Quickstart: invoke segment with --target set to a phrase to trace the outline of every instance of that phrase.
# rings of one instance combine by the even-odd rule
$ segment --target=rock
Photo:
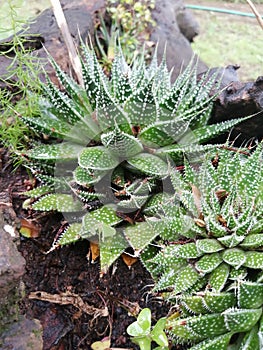
[[[14,241],[15,235],[15,223],[9,224],[4,218],[8,218],[8,211],[12,212],[10,216],[14,215],[11,207],[8,207],[8,202],[5,207],[3,204],[0,208],[0,279],[0,329],[17,318],[18,312],[17,302],[19,299],[19,286],[21,278],[24,272],[25,260],[18,251]]]
[[[186,38],[189,42],[193,42],[194,38],[199,34],[199,25],[194,16],[193,13],[182,4],[181,5],[177,10],[176,13],[176,21],[180,30],[180,31]]]
[[[23,316],[20,316],[18,321],[12,324],[6,331],[2,333],[0,340],[0,350],[41,350],[43,347],[42,332],[42,328],[39,320],[31,320],[27,319]]]
[[[19,350],[42,349],[42,345],[41,328],[39,322],[34,320],[28,320],[21,316],[19,310],[19,302],[21,299],[21,285],[22,277],[25,271],[25,260],[18,251],[16,243],[19,235],[17,230],[18,222],[17,218],[12,206],[12,201],[10,197],[10,187],[19,181],[20,177],[14,173],[10,176],[6,178],[6,169],[8,165],[8,154],[0,147],[0,239],[0,350]]]
[[[158,55],[159,63],[162,59],[164,50],[166,46],[167,65],[169,69],[173,68],[172,79],[173,81],[179,74],[189,63],[194,54],[189,41],[193,41],[194,33],[198,32],[197,22],[194,21],[194,17],[191,15],[190,11],[184,8],[183,0],[173,1],[175,0],[156,0],[156,6],[152,13],[153,18],[156,22],[156,25],[153,29],[150,40],[154,42],[158,42]],[[198,60],[198,67],[197,72],[200,73],[207,70],[207,66],[200,60]]]

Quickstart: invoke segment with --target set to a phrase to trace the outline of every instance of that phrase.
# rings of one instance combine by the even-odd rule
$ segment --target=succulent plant
[[[178,343],[196,343],[190,350],[205,349],[253,349],[258,350],[263,348],[262,331],[263,282],[262,278],[263,258],[263,159],[262,142],[252,153],[239,149],[219,148],[216,153],[209,152],[204,162],[198,167],[193,167],[186,160],[183,173],[175,169],[171,173],[171,179],[175,192],[174,198],[162,203],[157,212],[160,217],[170,217],[166,227],[162,224],[164,233],[171,224],[174,232],[159,253],[149,260],[146,255],[142,255],[146,262],[148,268],[156,279],[154,290],[159,292],[178,307],[177,313],[168,318],[167,329]]]
[[[40,144],[36,144],[24,154],[28,166],[43,185],[26,193],[31,198],[25,202],[25,208],[30,207],[35,210],[45,211],[56,210],[64,213],[69,223],[68,227],[55,241],[51,249],[83,239],[89,239],[99,242],[101,253],[101,267],[104,272],[112,263],[128,246],[132,246],[137,256],[159,233],[152,210],[162,198],[151,200],[153,195],[162,192],[170,173],[171,167],[181,163],[184,155],[199,154],[214,146],[203,144],[208,140],[238,123],[241,119],[230,120],[222,123],[208,125],[213,99],[209,94],[214,84],[215,75],[210,79],[206,74],[198,82],[195,72],[195,68],[192,63],[172,85],[164,58],[158,66],[156,54],[148,67],[142,59],[135,59],[131,68],[127,65],[120,49],[117,47],[110,77],[104,74],[93,50],[83,45],[82,71],[84,83],[84,89],[75,83],[73,79],[66,75],[51,58],[61,85],[65,91],[60,90],[47,78],[47,82],[42,86],[43,94],[39,99],[40,114],[32,118],[22,117],[22,121],[39,134],[45,136]]]

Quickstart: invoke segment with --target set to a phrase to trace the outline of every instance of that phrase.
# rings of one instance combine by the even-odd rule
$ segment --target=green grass
[[[14,30],[19,30],[23,26],[25,21],[31,18],[36,17],[39,12],[44,9],[50,7],[50,1],[48,0],[0,0],[0,40],[4,39],[13,34],[14,34]],[[17,16],[17,21],[14,25],[13,17],[16,11],[18,18]]]
[[[196,38],[193,47],[194,51],[199,54],[200,58],[211,67],[219,66],[223,67],[230,64],[239,64],[241,67],[238,72],[241,80],[246,81],[253,80],[263,74],[263,57],[262,53],[263,47],[263,34],[262,30],[255,19],[248,18],[224,14],[214,13],[207,11],[201,11],[193,10],[194,14],[200,25],[200,33]],[[208,6],[210,1],[206,1]],[[205,5],[203,1],[201,5]],[[220,4],[216,7],[221,7]]]
[[[8,19],[8,27],[2,22],[0,22],[3,27],[1,34],[5,37],[11,34],[14,34],[12,41],[13,45],[11,49],[15,51],[15,55],[11,55],[10,64],[7,70],[7,75],[0,78],[1,80],[8,81],[9,90],[0,89],[0,144],[6,146],[13,152],[14,158],[17,151],[22,150],[32,139],[32,134],[20,119],[19,114],[27,116],[32,116],[37,113],[38,106],[37,103],[37,93],[40,88],[38,76],[41,69],[41,60],[31,55],[29,51],[23,46],[23,38],[16,34],[22,27],[26,25],[26,20],[20,17],[21,11],[16,6],[15,1],[10,0],[4,3],[0,2],[0,8],[5,8],[7,12],[5,14]],[[9,54],[8,47],[6,52],[2,52],[1,55]],[[26,10],[22,13],[30,14]]]

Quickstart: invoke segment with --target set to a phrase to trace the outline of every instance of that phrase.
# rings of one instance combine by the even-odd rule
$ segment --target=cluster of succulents
[[[193,63],[172,83],[164,60],[158,65],[156,55],[148,67],[142,59],[135,59],[131,68],[127,64],[120,49],[116,49],[110,77],[104,73],[93,50],[83,46],[82,69],[84,88],[80,87],[52,61],[63,89],[56,87],[48,78],[39,101],[39,116],[20,118],[41,137],[28,151],[24,152],[25,164],[41,182],[40,186],[25,193],[29,196],[23,207],[41,211],[58,211],[63,213],[68,221],[68,227],[54,241],[50,250],[81,240],[88,240],[99,244],[101,272],[106,272],[110,265],[128,248],[132,248],[134,258],[139,256],[156,281],[154,290],[177,305],[177,312],[167,319],[166,328],[175,341],[181,343],[191,343],[192,349],[226,349],[230,343],[231,349],[260,349],[262,345],[262,329],[263,278],[263,236],[262,229],[263,195],[262,144],[258,145],[254,152],[244,149],[235,149],[227,145],[209,145],[206,141],[238,124],[241,118],[215,124],[209,122],[214,97],[210,93],[215,84],[216,74],[209,79],[207,73],[198,81]]]
[[[23,121],[38,134],[46,136],[24,154],[27,160],[26,164],[41,182],[41,186],[26,193],[30,198],[24,206],[43,211],[56,210],[65,213],[76,213],[73,219],[68,218],[69,226],[54,242],[52,249],[82,239],[97,241],[100,246],[100,259],[102,272],[106,270],[129,245],[133,248],[137,256],[159,233],[151,223],[152,216],[149,202],[155,193],[161,192],[165,181],[169,177],[171,168],[180,162],[186,154],[198,154],[214,146],[204,144],[208,139],[225,131],[238,123],[239,119],[208,125],[213,99],[209,94],[215,83],[215,75],[210,78],[205,74],[198,82],[195,67],[192,63],[172,85],[164,58],[159,65],[155,54],[149,67],[142,58],[134,59],[132,67],[128,66],[120,49],[117,47],[110,77],[104,73],[93,50],[83,45],[82,71],[85,88],[80,87],[74,80],[63,72],[51,58],[64,91],[55,86],[47,76],[47,82],[43,86],[43,94],[39,99],[39,115],[32,117],[22,117]]]
[[[177,305],[177,313],[168,318],[166,327],[173,338],[180,343],[198,343],[190,348],[194,350],[201,349],[261,349],[263,345],[262,338],[262,330],[263,282],[262,278],[263,258],[263,154],[261,142],[252,154],[243,150],[218,149],[216,154],[207,154],[207,158],[198,169],[191,167],[186,161],[183,174],[175,170],[171,175],[175,197],[181,203],[178,211],[178,202],[171,210],[171,200],[167,208],[165,203],[158,213],[173,211],[172,219],[174,234],[173,240],[162,247],[160,252],[146,263],[156,280],[155,290],[163,293],[164,297]]]

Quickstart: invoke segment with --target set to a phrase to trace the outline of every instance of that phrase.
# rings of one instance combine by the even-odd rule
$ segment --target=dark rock
[[[189,10],[184,9],[184,5],[182,0],[175,1],[173,0],[156,0],[156,6],[152,13],[153,18],[157,24],[153,29],[151,36],[151,41],[158,42],[158,59],[161,61],[166,46],[167,65],[169,69],[173,68],[172,79],[174,80],[179,74],[189,63],[194,54],[189,41],[193,41],[194,33],[198,32],[197,24]],[[197,72],[200,73],[207,70],[207,66],[200,60],[198,60],[198,67]],[[179,23],[177,21],[179,17]]]
[[[7,219],[7,208],[12,212],[12,208],[8,207],[4,209],[0,207],[0,311],[0,329],[4,327],[8,323],[14,321],[17,317],[18,313],[17,304],[19,297],[19,293],[18,289],[21,278],[24,272],[25,261],[18,251],[14,242],[15,232],[15,222],[11,225],[4,220],[4,215]]]
[[[25,262],[23,258],[17,250],[17,248],[13,240],[15,236],[15,228],[9,224],[5,224],[3,219],[3,215],[0,214],[0,268],[0,298],[8,295],[8,291],[14,287],[21,276],[23,275]]]
[[[0,350],[19,350],[42,349],[41,329],[38,321],[28,320],[21,316],[20,317],[19,302],[21,299],[21,293],[22,277],[25,271],[25,260],[17,249],[18,233],[17,228],[18,224],[18,220],[13,209],[10,186],[14,187],[14,183],[18,184],[20,179],[19,174],[12,173],[12,176],[7,176],[8,162],[8,154],[4,150],[0,148],[0,238]]]
[[[31,320],[27,319],[23,316],[20,316],[18,321],[12,324],[6,331],[1,334],[0,343],[0,350],[41,350],[43,347],[42,332],[42,328],[38,320]]]
[[[180,30],[182,34],[186,37],[189,42],[193,42],[194,38],[199,34],[199,25],[192,12],[188,9],[182,4],[178,9],[176,12],[176,20]]]

